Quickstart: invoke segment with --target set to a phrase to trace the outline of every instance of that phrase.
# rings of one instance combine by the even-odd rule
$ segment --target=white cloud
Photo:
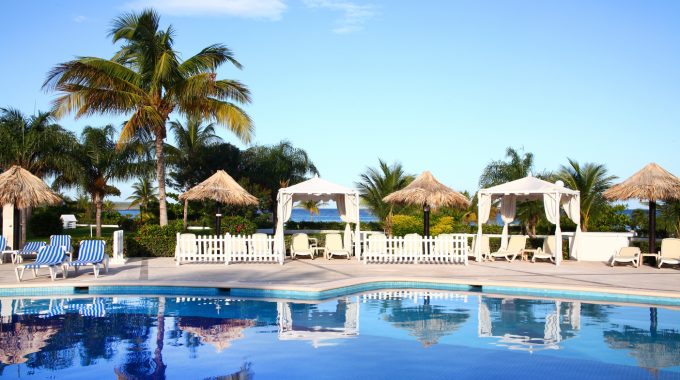
[[[283,12],[286,8],[284,0],[136,0],[127,4],[126,7],[136,9],[153,8],[163,13],[175,15],[226,15],[247,18],[260,18],[274,20],[280,19]]]
[[[73,18],[73,21],[77,23],[81,23],[88,20],[87,16],[79,15]]]
[[[342,34],[345,33],[350,33],[361,30],[366,22],[375,16],[375,12],[373,7],[369,5],[361,5],[351,2],[340,0],[303,0],[306,6],[312,8],[324,8],[343,13],[341,16],[336,22],[337,26],[332,30],[336,33]]]

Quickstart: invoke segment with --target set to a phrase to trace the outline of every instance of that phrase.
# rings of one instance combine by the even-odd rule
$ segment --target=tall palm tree
[[[71,152],[77,144],[75,136],[54,122],[53,114],[46,112],[39,112],[33,116],[26,116],[18,110],[10,108],[0,108],[0,167],[3,171],[13,165],[18,165],[42,179],[63,172],[74,173],[76,169],[71,159]],[[21,224],[20,246],[26,240],[26,228],[30,212],[30,209],[24,209],[20,211]]]
[[[312,200],[308,200],[306,201],[300,202],[300,206],[304,209],[309,212],[312,223],[314,220],[314,215],[319,215],[320,211],[318,210],[322,203],[321,201]]]
[[[201,163],[199,157],[206,149],[222,141],[220,137],[216,135],[214,123],[204,124],[200,117],[194,115],[188,117],[184,126],[179,120],[170,121],[170,129],[173,133],[175,137],[175,146],[166,146],[168,157],[168,163],[174,170],[170,173],[171,185],[183,191],[186,191],[199,183],[193,179],[197,178],[193,174],[195,170],[195,163]],[[187,226],[188,204],[188,200],[184,201],[183,223],[185,229]]]
[[[126,199],[131,202],[128,207],[139,206],[140,210],[140,221],[143,221],[143,217],[144,213],[152,202],[158,202],[157,191],[157,186],[156,188],[148,176],[142,176],[132,186],[133,192],[131,196]]]
[[[355,184],[359,191],[361,197],[370,210],[385,226],[386,233],[391,234],[391,220],[390,216],[393,212],[394,206],[383,201],[384,197],[393,192],[402,189],[415,179],[414,175],[405,174],[401,163],[397,162],[389,165],[379,158],[379,164],[377,168],[369,167],[366,172],[360,175],[360,181]]]
[[[506,150],[507,161],[499,160],[493,161],[486,166],[480,178],[479,184],[481,188],[485,188],[520,179],[525,177],[532,173],[534,162],[534,157],[532,153],[527,152],[522,155],[519,151],[509,146]],[[528,234],[532,235],[536,235],[536,227],[543,211],[541,202],[523,202],[517,205],[517,218],[523,223]],[[536,176],[541,178],[541,175]]]
[[[79,187],[90,195],[95,207],[96,236],[101,238],[101,218],[105,197],[113,195],[120,195],[120,190],[108,183],[115,180],[127,180],[134,176],[149,170],[150,166],[148,161],[140,160],[135,147],[131,145],[127,146],[122,149],[117,149],[115,139],[115,127],[108,125],[104,127],[98,128],[88,126],[83,129],[80,140],[80,144],[72,158],[73,162],[79,167],[75,173],[62,173],[55,178],[55,187]]]
[[[174,30],[171,26],[164,30],[160,29],[158,13],[152,10],[145,10],[140,13],[126,13],[114,20],[110,34],[114,43],[123,42],[120,50],[110,59],[83,57],[57,65],[49,74],[42,87],[62,93],[55,99],[53,110],[58,118],[73,111],[77,117],[95,114],[115,114],[130,115],[123,128],[118,143],[122,147],[142,129],[154,136],[156,163],[156,177],[159,188],[159,220],[161,226],[167,225],[165,162],[163,142],[166,136],[166,124],[172,111],[187,115],[198,115],[225,126],[245,142],[249,142],[253,129],[251,118],[237,105],[250,103],[250,91],[240,82],[233,80],[217,80],[216,69],[224,63],[230,63],[237,68],[242,68],[229,49],[220,44],[210,45],[186,60],[182,60],[179,53],[174,50]]]
[[[613,182],[617,177],[609,174],[604,164],[586,163],[581,165],[575,160],[568,158],[569,166],[561,166],[555,177],[564,182],[566,186],[580,192],[580,205],[581,227],[583,231],[587,231],[589,223],[592,217],[596,215],[607,202],[603,196],[603,192],[611,186]]]

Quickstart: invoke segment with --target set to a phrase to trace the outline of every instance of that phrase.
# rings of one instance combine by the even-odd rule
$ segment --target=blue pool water
[[[0,298],[0,376],[7,379],[24,378],[88,379],[97,378],[144,379],[445,379],[680,379],[680,309],[671,307],[646,307],[524,298],[433,290],[385,290],[358,294],[322,301],[259,300],[222,297],[56,296],[52,298]]]

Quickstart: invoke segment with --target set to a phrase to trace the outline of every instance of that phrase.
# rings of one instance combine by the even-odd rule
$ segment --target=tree
[[[246,173],[251,183],[259,185],[269,190],[269,207],[276,222],[276,199],[279,188],[305,181],[309,175],[319,175],[318,171],[304,149],[296,148],[288,141],[283,141],[276,145],[270,146],[254,146],[245,151],[242,158],[243,173]]]
[[[72,151],[77,144],[75,136],[54,122],[52,114],[44,112],[39,112],[33,116],[26,116],[18,110],[9,108],[0,108],[0,167],[3,171],[14,165],[18,165],[43,179],[62,172],[71,173],[76,171],[71,158]],[[26,238],[26,228],[30,211],[26,209],[20,211],[21,223],[21,236],[19,244],[23,244]]]
[[[140,221],[143,221],[143,216],[152,202],[158,202],[157,191],[157,187],[155,187],[151,179],[147,176],[142,176],[132,186],[133,192],[131,196],[126,199],[131,202],[128,207],[139,206],[140,210]]]
[[[312,221],[314,221],[314,215],[319,215],[319,208],[322,204],[323,203],[321,201],[309,200],[306,201],[300,202],[300,206],[304,209],[309,212],[311,220]]]
[[[120,150],[116,148],[115,135],[115,128],[110,125],[101,128],[85,127],[82,132],[79,146],[73,151],[72,160],[79,168],[75,173],[62,173],[55,178],[55,187],[79,187],[89,194],[95,206],[96,237],[101,237],[101,219],[105,196],[120,195],[120,191],[108,182],[115,180],[127,180],[150,169],[149,162],[140,159],[134,146],[129,145]]]
[[[166,202],[164,140],[166,136],[166,124],[172,111],[187,115],[197,115],[225,126],[245,142],[249,142],[253,129],[250,117],[237,105],[250,103],[250,91],[240,82],[233,80],[217,80],[216,69],[224,63],[230,63],[237,68],[242,68],[229,49],[220,44],[210,45],[186,60],[182,60],[179,53],[174,50],[174,30],[171,26],[164,30],[160,30],[160,17],[154,10],[145,10],[140,13],[127,13],[114,20],[110,35],[115,43],[122,42],[122,46],[112,59],[82,57],[53,67],[42,87],[62,93],[54,101],[53,111],[58,118],[73,111],[78,117],[96,114],[112,114],[131,115],[123,127],[118,143],[119,147],[125,145],[142,129],[154,136],[156,163],[156,177],[159,189],[159,220],[161,226],[167,225],[167,207]]]
[[[660,224],[667,230],[672,233],[677,237],[680,237],[680,200],[670,200],[666,201],[659,205],[659,214]]]
[[[592,216],[600,212],[607,201],[603,196],[603,192],[611,186],[613,182],[617,177],[608,174],[605,165],[601,164],[590,163],[580,164],[575,160],[568,158],[569,166],[562,165],[555,177],[563,182],[567,187],[580,192],[580,205],[581,227],[582,231],[588,231],[588,227]]]
[[[372,213],[383,223],[386,233],[391,234],[391,222],[390,217],[393,213],[395,207],[399,207],[384,202],[383,198],[389,194],[405,187],[414,180],[414,176],[409,174],[405,174],[401,163],[397,162],[390,165],[379,159],[379,164],[377,168],[370,167],[366,169],[366,172],[360,175],[360,181],[355,184],[359,191],[361,197]]]
[[[175,137],[175,142],[176,146],[167,146],[166,149],[168,153],[168,162],[173,168],[169,176],[171,185],[172,186],[182,191],[186,191],[208,177],[196,177],[197,172],[204,163],[200,159],[208,148],[222,141],[220,137],[215,134],[214,123],[204,125],[201,118],[194,115],[187,118],[185,125],[183,125],[177,120],[170,122],[170,128]],[[183,218],[184,228],[187,228],[188,200],[184,200]]]

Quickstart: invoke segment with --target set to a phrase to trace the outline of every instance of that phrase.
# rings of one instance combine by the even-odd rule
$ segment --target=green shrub
[[[423,221],[418,218],[414,216],[408,215],[401,215],[400,214],[392,216],[392,234],[395,236],[403,236],[407,234],[413,233],[417,233],[422,234],[423,230]]]
[[[182,220],[170,222],[167,226],[161,227],[159,225],[149,224],[141,226],[136,234],[126,234],[126,252],[129,257],[173,257],[176,243],[176,234],[183,231]]]
[[[63,230],[63,224],[60,218],[61,214],[61,207],[42,207],[34,209],[28,224],[28,227],[32,236],[46,236],[62,234]]]
[[[252,221],[241,216],[227,216],[222,219],[222,233],[228,233],[232,235],[250,235],[256,233],[257,229],[257,225]]]

